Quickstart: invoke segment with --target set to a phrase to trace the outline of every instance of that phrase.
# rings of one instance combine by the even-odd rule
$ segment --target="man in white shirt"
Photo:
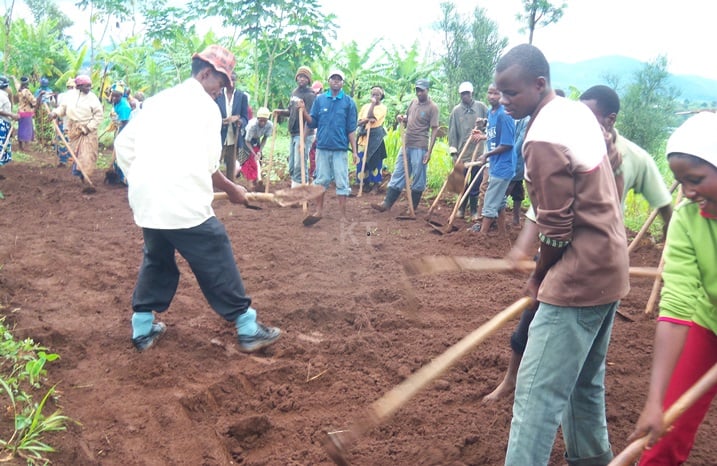
[[[127,176],[129,201],[136,222],[143,230],[144,256],[133,295],[132,340],[136,350],[145,351],[167,330],[163,323],[154,321],[153,311],[160,313],[168,309],[180,279],[175,259],[175,249],[187,260],[207,301],[220,316],[236,324],[240,349],[250,353],[273,343],[280,337],[280,329],[262,325],[256,321],[256,313],[245,290],[225,228],[215,216],[211,206],[214,188],[226,192],[233,203],[246,204],[245,189],[227,179],[219,170],[222,142],[216,130],[221,126],[221,114],[214,100],[228,83],[235,64],[234,54],[220,46],[212,45],[193,56],[191,78],[146,100],[142,110],[118,136],[115,142],[118,164]]]

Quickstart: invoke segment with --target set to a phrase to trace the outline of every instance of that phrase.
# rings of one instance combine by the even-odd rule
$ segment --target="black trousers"
[[[235,321],[238,316],[246,311],[251,304],[251,300],[247,295],[233,253],[230,241],[223,224],[214,216],[198,226],[186,229],[168,230],[143,228],[144,246],[144,254],[132,300],[132,307],[135,312],[164,311],[168,308],[176,292],[180,274],[175,258],[175,251],[179,252],[189,264],[208,303],[219,315],[229,321]]]

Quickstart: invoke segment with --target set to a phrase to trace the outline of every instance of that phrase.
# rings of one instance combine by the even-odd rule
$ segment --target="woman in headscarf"
[[[383,126],[387,112],[387,108],[382,102],[385,96],[383,89],[375,85],[371,90],[371,97],[370,102],[362,106],[358,116],[358,145],[364,149],[359,154],[359,162],[356,170],[358,182],[364,176],[364,192],[370,192],[375,184],[380,184],[382,179],[381,172],[383,161],[387,157],[384,141],[386,132]],[[367,139],[367,130],[370,126],[370,132]],[[363,166],[364,156],[366,161]]]
[[[34,127],[33,118],[35,113],[35,109],[37,105],[37,100],[28,87],[29,83],[29,77],[23,76],[20,81],[20,88],[18,94],[19,103],[18,108],[19,117],[18,130],[18,140],[20,150],[26,150],[29,143],[34,140]]]
[[[84,176],[90,177],[95,168],[98,155],[98,128],[103,116],[103,107],[96,95],[91,92],[91,80],[89,76],[80,75],[75,78],[76,89],[69,90],[66,97],[60,105],[50,113],[50,119],[67,115],[67,128],[70,146],[79,162],[81,170],[73,163],[72,173],[77,176],[84,182]],[[88,192],[94,191],[90,186],[83,191]]]
[[[11,147],[10,139],[12,126],[12,120],[16,121],[20,119],[19,115],[12,112],[12,106],[7,91],[9,84],[8,78],[4,76],[0,76],[0,166],[4,165],[12,160]]]

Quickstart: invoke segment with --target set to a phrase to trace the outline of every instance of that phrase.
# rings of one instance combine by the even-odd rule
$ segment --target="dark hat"
[[[430,82],[426,79],[418,79],[415,84],[415,87],[419,89],[426,90],[430,88]]]
[[[23,76],[22,78],[21,76],[20,82],[23,84],[27,84],[29,82],[29,78],[27,76]]]
[[[10,83],[8,78],[4,76],[0,76],[0,89],[4,89],[8,87]]]

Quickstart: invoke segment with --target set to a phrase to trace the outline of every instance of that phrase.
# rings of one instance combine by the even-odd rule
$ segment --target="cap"
[[[117,93],[124,94],[125,90],[125,85],[123,81],[119,81],[114,83],[111,87],[111,91]]]
[[[691,117],[675,130],[667,142],[666,151],[667,155],[674,153],[682,153],[691,155],[697,157],[706,161],[717,168],[717,114],[707,111],[705,111]]]
[[[76,85],[75,79],[69,78],[66,84],[67,87],[75,87]]]
[[[472,83],[468,82],[464,82],[459,85],[459,94],[461,94],[464,92],[469,92],[472,94],[474,89]]]
[[[337,69],[335,69],[331,71],[328,76],[329,80],[332,76],[338,75],[341,78],[342,82],[345,78],[343,72]]]
[[[426,79],[418,79],[415,84],[415,87],[419,89],[426,90],[430,88],[430,82]]]
[[[27,84],[29,82],[29,78],[27,76],[23,76],[22,78],[21,76],[20,82],[23,84]]]
[[[4,89],[8,87],[10,83],[8,78],[4,76],[0,76],[0,89]]]
[[[257,112],[257,118],[269,118],[271,115],[271,113],[269,109],[265,107],[260,107]]]
[[[88,75],[79,75],[74,80],[76,85],[92,84],[91,79]]]
[[[233,80],[231,76],[235,65],[235,55],[221,45],[213,44],[205,48],[202,52],[193,54],[192,58],[199,58],[211,64],[215,69],[217,71],[225,75],[229,83]]]
[[[315,92],[319,90],[323,89],[323,83],[317,80],[318,81],[314,81],[311,87]]]
[[[47,86],[49,85],[49,81],[48,78],[44,77],[43,76],[40,80],[41,87],[42,86]]]
[[[313,74],[310,68],[306,66],[300,66],[297,71],[295,75],[295,79],[299,77],[298,76],[302,74],[307,77],[308,80],[311,80]]]

